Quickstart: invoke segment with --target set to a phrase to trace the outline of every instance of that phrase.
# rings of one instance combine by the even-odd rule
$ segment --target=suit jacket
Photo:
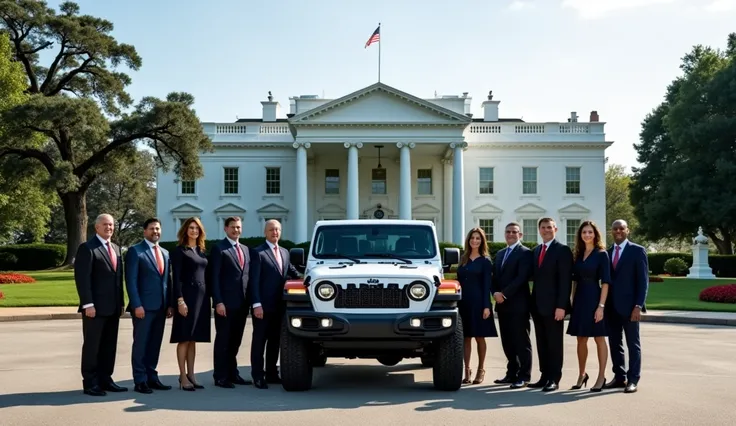
[[[250,290],[254,283],[258,282],[260,271],[260,265],[258,259],[253,250],[238,242],[240,248],[244,257],[244,268],[240,267],[235,247],[228,238],[224,239],[215,244],[210,253],[208,263],[211,292],[214,307],[221,303],[228,309],[239,309],[251,299]]]
[[[613,268],[614,246],[612,245],[608,250],[611,261],[611,276],[612,282],[609,288],[608,299],[611,303],[606,303],[607,307],[611,308],[621,315],[627,317],[631,315],[635,305],[642,306],[642,311],[646,312],[645,302],[648,291],[649,277],[648,257],[645,248],[640,245],[628,241],[620,255],[616,268]]]
[[[508,255],[504,263],[504,257],[509,249],[505,248],[499,251],[494,262],[492,286],[492,293],[500,292],[506,297],[502,304],[496,303],[495,308],[495,312],[522,313],[528,313],[531,296],[529,289],[529,283],[532,273],[532,266],[533,258],[532,251],[519,243]]]
[[[550,242],[541,266],[539,266],[539,259],[543,243],[534,248],[533,267],[532,310],[543,316],[553,316],[556,309],[563,309],[568,312],[571,306],[570,300],[572,284],[573,255],[570,248],[554,239]]]
[[[167,308],[171,304],[172,285],[170,257],[168,251],[159,246],[160,251],[163,258],[164,270],[163,274],[159,272],[158,265],[151,247],[145,240],[129,248],[125,257],[125,279],[129,302],[127,310],[132,313],[137,307],[142,307],[147,311],[153,311]]]
[[[96,234],[87,241],[81,244],[77,250],[74,263],[74,274],[75,282],[80,301],[78,311],[82,313],[84,305],[93,304],[97,315],[102,316],[120,316],[124,305],[123,278],[123,265],[119,247],[111,242],[113,253],[117,260],[117,268],[113,270],[111,260],[106,248]]]
[[[279,251],[282,263],[280,271],[274,252],[270,247],[266,241],[255,249],[261,264],[260,278],[257,285],[253,286],[252,296],[254,305],[258,303],[262,305],[264,312],[272,312],[276,311],[280,308],[283,298],[283,290],[287,278],[296,279],[300,276],[297,270],[290,262],[289,251],[279,245]]]

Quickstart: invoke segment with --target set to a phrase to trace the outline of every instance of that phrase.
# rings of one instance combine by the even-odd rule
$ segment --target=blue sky
[[[633,144],[638,141],[641,119],[659,103],[669,82],[679,74],[680,58],[696,44],[724,47],[727,34],[736,30],[736,0],[424,0],[279,0],[274,2],[239,0],[132,0],[118,1],[78,0],[82,12],[110,19],[115,25],[114,35],[119,41],[135,45],[144,62],[141,70],[131,73],[133,82],[128,91],[137,99],[150,95],[162,97],[172,91],[185,91],[195,95],[197,112],[203,121],[233,122],[237,117],[261,117],[261,104],[270,89],[282,106],[282,114],[288,112],[288,96],[311,94],[334,98],[377,82],[377,44],[364,50],[364,44],[378,24],[382,23],[381,82],[424,98],[468,92],[473,98],[473,114],[482,116],[480,105],[490,89],[500,102],[500,116],[535,121],[565,121],[573,110],[585,121],[594,109],[606,124],[607,139],[616,142],[606,151],[612,163],[636,165]],[[54,8],[61,2],[49,1]]]

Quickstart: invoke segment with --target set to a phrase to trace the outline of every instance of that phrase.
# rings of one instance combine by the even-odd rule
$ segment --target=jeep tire
[[[434,359],[435,361],[434,355],[428,354],[426,355],[422,355],[421,358],[421,365],[424,367],[432,367],[434,364]]]
[[[312,357],[310,361],[313,367],[323,367],[326,365],[327,361],[327,356],[321,351],[315,351],[312,355]]]
[[[288,329],[288,323],[286,319],[282,322],[280,341],[281,375],[282,386],[285,391],[305,391],[310,389],[312,384],[313,368],[310,359],[310,348],[308,342],[298,337],[291,334]]]
[[[394,366],[401,362],[403,358],[399,356],[386,355],[384,356],[377,357],[377,361],[383,365],[386,366]]]
[[[461,388],[463,375],[463,368],[464,340],[462,322],[458,316],[455,332],[449,336],[437,341],[435,355],[433,365],[433,377],[434,387],[439,390],[450,391],[455,391]]]

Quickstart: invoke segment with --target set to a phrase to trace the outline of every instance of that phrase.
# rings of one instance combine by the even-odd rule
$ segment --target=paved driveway
[[[314,389],[305,393],[286,393],[278,385],[262,391],[249,386],[229,390],[213,387],[211,378],[212,344],[198,346],[198,379],[207,389],[194,392],[173,390],[143,396],[132,391],[130,363],[131,325],[128,319],[122,321],[115,378],[118,383],[131,388],[129,392],[95,399],[82,394],[80,372],[81,323],[76,320],[62,320],[0,323],[0,422],[3,426],[20,425],[195,425],[212,423],[217,425],[294,424],[302,426],[411,424],[422,425],[486,425],[499,423],[522,425],[615,425],[634,424],[679,425],[717,425],[736,424],[732,408],[736,402],[736,327],[673,325],[647,323],[642,325],[644,353],[643,374],[638,394],[626,395],[619,390],[593,394],[586,390],[568,391],[578,374],[574,338],[566,336],[564,375],[560,391],[548,394],[529,389],[513,390],[493,384],[493,380],[503,375],[505,363],[499,339],[489,339],[489,351],[486,361],[486,382],[449,393],[434,391],[431,385],[431,370],[422,368],[415,360],[404,361],[395,367],[384,367],[374,361],[330,359],[327,366],[317,370]],[[174,344],[163,345],[160,369],[163,382],[176,386],[177,372]],[[243,376],[249,376],[249,326],[239,359]],[[591,340],[588,368],[592,385],[597,369],[594,346]],[[538,378],[536,354],[533,379]]]

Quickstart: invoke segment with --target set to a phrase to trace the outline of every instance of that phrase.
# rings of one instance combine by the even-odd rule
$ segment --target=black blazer
[[[261,268],[260,273],[260,278],[257,285],[252,287],[252,304],[261,303],[264,312],[274,312],[280,307],[283,299],[283,291],[286,280],[299,278],[300,274],[290,262],[289,251],[279,245],[279,251],[282,262],[282,271],[279,270],[274,253],[266,241],[264,243],[256,247],[255,250],[259,258]]]
[[[113,270],[111,260],[106,247],[95,234],[92,238],[78,247],[74,262],[74,274],[75,282],[80,301],[78,311],[83,312],[82,306],[89,304],[94,304],[96,315],[101,316],[121,316],[124,305],[123,274],[123,264],[119,247],[111,242],[112,249],[117,261],[115,270]]]
[[[223,303],[227,309],[239,309],[250,300],[250,287],[258,282],[260,267],[257,256],[255,256],[253,250],[238,242],[244,257],[244,268],[240,267],[236,250],[226,237],[214,245],[210,253],[208,263],[213,306],[216,307],[219,303]]]
[[[495,311],[504,313],[508,312],[521,313],[528,313],[531,296],[529,289],[529,283],[532,273],[532,266],[533,258],[532,251],[519,243],[508,255],[505,262],[502,262],[509,248],[504,248],[498,252],[494,261],[492,287],[492,293],[501,292],[505,297],[504,303],[495,303]]]
[[[563,309],[568,313],[571,306],[570,300],[572,284],[573,255],[570,247],[560,243],[554,238],[550,243],[541,266],[538,262],[543,243],[533,249],[533,265],[532,310],[543,316],[553,316],[556,308]]]
[[[648,257],[645,248],[640,245],[628,241],[620,257],[615,269],[612,264],[614,255],[613,246],[608,250],[611,263],[611,281],[608,296],[607,308],[614,309],[622,316],[629,317],[636,304],[642,307],[642,312],[646,312],[645,303],[648,291],[649,279]]]

